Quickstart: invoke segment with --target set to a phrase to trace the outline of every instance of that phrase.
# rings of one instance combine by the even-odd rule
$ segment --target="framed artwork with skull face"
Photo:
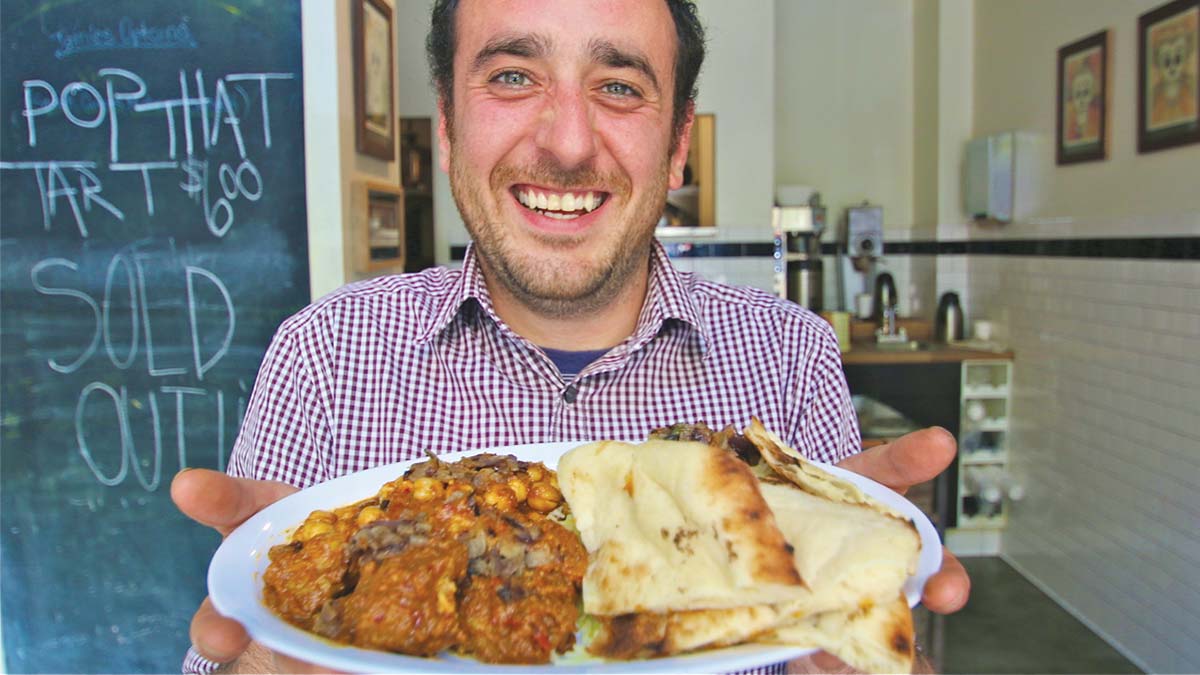
[[[1139,40],[1138,150],[1143,153],[1200,142],[1200,0],[1176,0],[1139,16]]]
[[[1058,79],[1056,153],[1057,163],[1061,165],[1106,159],[1107,155],[1109,130],[1108,116],[1110,96],[1109,37],[1105,30],[1058,49]]]

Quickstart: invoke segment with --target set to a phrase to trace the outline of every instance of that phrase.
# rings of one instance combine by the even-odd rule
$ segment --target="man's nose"
[[[597,151],[597,141],[592,112],[583,92],[577,89],[561,89],[552,96],[541,115],[535,141],[541,149],[553,155],[564,168],[578,167],[593,158]]]

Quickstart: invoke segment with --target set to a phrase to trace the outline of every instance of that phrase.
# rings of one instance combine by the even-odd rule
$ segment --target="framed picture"
[[[406,252],[405,197],[402,188],[385,183],[372,181],[360,181],[357,187],[354,206],[353,252],[355,272],[359,275],[370,275],[383,272],[396,273],[404,271]]]
[[[1058,49],[1057,65],[1058,69],[1056,154],[1057,164],[1061,165],[1106,159],[1107,155],[1109,127],[1108,118],[1111,97],[1109,57],[1109,34],[1104,30]]]
[[[1176,0],[1140,16],[1138,22],[1138,152],[1145,153],[1200,142],[1200,43],[1200,0]]]
[[[356,142],[358,152],[390,161],[395,158],[395,141],[393,105],[393,72],[392,9],[382,0],[352,0],[353,8],[355,87]]]

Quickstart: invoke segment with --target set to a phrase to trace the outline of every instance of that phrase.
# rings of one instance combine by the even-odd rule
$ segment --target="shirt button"
[[[576,386],[573,384],[567,387],[562,393],[562,397],[565,402],[569,404],[573,404],[577,398],[578,391]]]

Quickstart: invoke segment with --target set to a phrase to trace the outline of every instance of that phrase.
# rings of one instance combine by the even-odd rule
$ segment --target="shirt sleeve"
[[[331,442],[326,396],[313,373],[321,367],[319,344],[324,343],[313,321],[298,326],[288,322],[278,332],[264,356],[231,457],[227,471],[232,476],[281,481],[304,488],[329,478],[327,455]]]
[[[182,672],[189,675],[208,675],[218,668],[220,664],[207,659],[202,656],[196,651],[194,647],[189,647],[186,653],[182,666]]]
[[[861,438],[857,418],[842,367],[840,351],[832,327],[822,320],[804,322],[803,329],[807,334],[800,341],[803,347],[797,350],[802,359],[795,369],[799,374],[795,390],[794,422],[789,443],[806,457],[815,461],[835,463],[861,450]]]

